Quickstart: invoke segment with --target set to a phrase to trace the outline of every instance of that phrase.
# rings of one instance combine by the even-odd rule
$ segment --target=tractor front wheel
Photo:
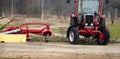
[[[108,30],[105,28],[101,30],[102,33],[104,37],[102,41],[99,37],[99,35],[97,35],[97,43],[100,45],[107,45],[108,42],[110,38],[110,34]]]
[[[67,37],[69,42],[71,43],[69,44],[78,44],[79,42],[79,34],[78,30],[74,27],[73,27],[69,29],[68,30]]]

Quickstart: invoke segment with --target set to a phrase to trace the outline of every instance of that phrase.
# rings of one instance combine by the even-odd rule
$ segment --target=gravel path
[[[120,43],[116,44],[110,44],[106,46],[92,45],[71,45],[67,43],[63,44],[59,43],[54,44],[56,43],[46,43],[48,44],[44,43],[6,43],[2,44],[1,42],[0,47],[0,59],[2,58],[21,59],[25,58],[30,59],[49,59],[47,58],[52,59],[57,59],[55,58],[60,59],[91,59],[93,58],[102,59],[100,58],[105,59],[115,59],[120,58]]]

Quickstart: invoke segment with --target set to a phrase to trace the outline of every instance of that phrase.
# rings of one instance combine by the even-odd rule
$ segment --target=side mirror
[[[70,0],[67,0],[67,3],[70,3]]]
[[[110,3],[110,0],[107,0],[105,1],[107,5],[108,4]]]

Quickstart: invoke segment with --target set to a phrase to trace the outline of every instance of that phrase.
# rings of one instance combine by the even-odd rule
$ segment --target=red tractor
[[[71,45],[72,44],[78,44],[79,42],[80,37],[83,36],[84,38],[88,38],[93,37],[94,41],[95,39],[99,45],[107,45],[107,42],[108,44],[110,38],[110,34],[106,26],[105,21],[105,16],[103,12],[104,7],[103,9],[104,4],[108,4],[109,2],[109,0],[75,0],[74,3],[75,1],[76,5],[75,13],[70,16],[71,17],[70,22],[70,26],[67,31],[67,38]],[[70,3],[70,0],[67,0],[67,3]]]

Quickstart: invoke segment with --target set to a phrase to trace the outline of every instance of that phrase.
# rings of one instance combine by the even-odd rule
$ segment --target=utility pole
[[[81,14],[83,14],[83,0],[81,0],[81,7],[80,5],[81,9]]]
[[[117,20],[118,16],[117,18],[118,14],[117,11],[118,13],[118,9],[116,7],[115,12],[115,17]]]
[[[6,17],[5,16],[4,6],[3,8],[2,11],[3,9],[2,16],[2,17]]]
[[[13,12],[14,4],[14,0],[12,0],[11,3],[11,20],[13,17]]]
[[[42,22],[44,18],[44,0],[42,0]]]
[[[4,6],[4,1],[2,1],[3,5],[2,3],[2,17],[4,18],[5,17],[5,13],[4,9],[5,5]]]

